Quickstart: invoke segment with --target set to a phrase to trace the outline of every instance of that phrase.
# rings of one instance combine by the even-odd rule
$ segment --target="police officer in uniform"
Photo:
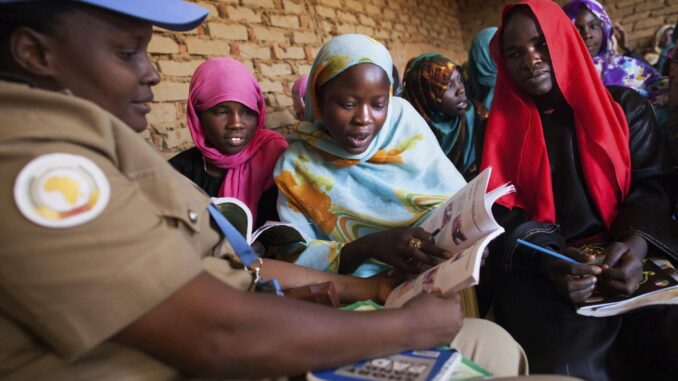
[[[400,309],[370,313],[351,313],[262,293],[248,293],[254,277],[238,265],[242,237],[227,239],[208,214],[209,198],[165,162],[136,132],[144,130],[153,86],[160,82],[158,73],[147,58],[146,50],[154,25],[177,31],[192,29],[203,21],[208,11],[180,0],[103,0],[61,1],[0,0],[0,177],[0,198],[4,205],[0,233],[0,378],[23,380],[127,379],[144,380],[178,379],[185,375],[249,378],[293,374],[414,348],[424,349],[450,342],[499,375],[511,375],[526,370],[523,351],[508,334],[492,323],[462,318],[458,299],[422,295]],[[389,277],[363,279],[316,272],[287,263],[268,261],[257,264],[262,280],[277,277],[285,288],[332,280],[342,300],[383,299],[394,285]]]

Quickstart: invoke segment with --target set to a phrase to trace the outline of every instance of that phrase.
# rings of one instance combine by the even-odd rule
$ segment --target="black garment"
[[[651,106],[635,91],[621,87],[609,86],[612,96],[624,109],[629,126],[632,173],[631,189],[621,206],[611,231],[607,232],[588,191],[579,157],[572,109],[566,104],[541,116],[550,164],[556,213],[556,225],[529,221],[526,213],[517,207],[512,210],[499,206],[492,208],[496,218],[506,228],[506,233],[492,244],[492,261],[495,269],[499,268],[502,272],[493,274],[495,289],[494,310],[497,322],[509,331],[526,350],[531,372],[567,374],[591,380],[644,379],[678,379],[678,368],[674,364],[678,355],[678,307],[653,308],[610,318],[594,318],[577,315],[571,302],[558,294],[547,277],[538,272],[536,264],[543,254],[516,245],[516,239],[521,238],[559,251],[574,241],[595,236],[618,241],[631,234],[639,234],[646,238],[651,251],[672,255],[678,247],[656,239],[665,228],[676,231],[676,223],[670,219],[674,199],[671,184],[673,177],[665,146],[659,133]],[[662,341],[661,352],[656,345],[655,339]]]
[[[169,160],[169,163],[178,171],[198,185],[201,188],[211,197],[217,197],[222,184],[226,175],[225,169],[223,175],[218,177],[212,176],[205,172],[205,167],[202,154],[197,147],[193,147],[176,155]],[[277,187],[274,185],[263,193],[258,205],[257,219],[255,222],[254,230],[261,226],[267,221],[279,221],[276,205],[278,192]]]

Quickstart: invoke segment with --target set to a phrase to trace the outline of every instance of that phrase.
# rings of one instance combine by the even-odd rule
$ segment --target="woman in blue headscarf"
[[[446,252],[434,245],[431,234],[416,227],[432,208],[440,204],[465,185],[464,179],[442,152],[433,134],[417,111],[405,100],[392,96],[392,61],[389,53],[383,45],[364,35],[350,34],[335,37],[320,50],[312,66],[306,98],[306,121],[299,124],[293,133],[294,140],[279,161],[274,172],[275,180],[280,190],[278,209],[281,220],[293,223],[314,239],[303,247],[303,251],[286,258],[304,266],[322,270],[368,276],[387,268],[384,263],[414,272],[417,262],[432,263],[430,256],[447,256]]]
[[[473,39],[469,53],[467,76],[467,94],[469,98],[480,100],[489,111],[494,95],[494,91],[497,74],[497,68],[494,61],[490,56],[489,45],[498,27],[489,27],[480,31]]]
[[[467,97],[460,68],[446,57],[437,53],[425,53],[410,60],[407,65],[404,76],[403,97],[409,101],[426,121],[436,137],[445,154],[466,179],[470,180],[477,175],[478,171],[479,152],[482,146],[481,138],[488,115],[487,110],[481,103]]]

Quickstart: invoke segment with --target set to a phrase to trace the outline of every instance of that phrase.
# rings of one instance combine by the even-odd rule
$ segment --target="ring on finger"
[[[415,249],[421,249],[422,245],[422,241],[420,239],[416,238],[413,238],[408,241],[408,246]]]

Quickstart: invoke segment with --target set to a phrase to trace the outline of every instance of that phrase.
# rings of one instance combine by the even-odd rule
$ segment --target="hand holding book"
[[[606,249],[606,253],[602,265],[603,271],[599,279],[598,290],[602,293],[608,295],[623,295],[628,296],[638,289],[642,276],[643,267],[642,260],[647,255],[647,244],[644,239],[636,235],[631,235],[621,242],[612,242]]]
[[[437,258],[446,259],[450,254],[435,244],[433,235],[421,228],[415,227],[396,227],[390,229],[366,235],[344,246],[342,250],[342,259],[340,263],[339,273],[351,273],[368,258],[373,258],[409,273],[417,273],[421,272],[419,265],[432,266],[440,262]]]
[[[542,248],[529,245],[542,253],[549,255],[547,270],[556,288],[570,298],[577,306],[577,312],[582,315],[603,317],[620,314],[637,309],[662,304],[678,304],[678,283],[669,272],[655,264],[653,259],[640,259],[639,255],[645,255],[645,243],[632,238],[622,242],[614,242],[610,245],[606,242],[596,242],[576,247],[569,247],[564,250],[567,257],[563,258],[561,254]],[[579,261],[571,259],[576,257]]]

